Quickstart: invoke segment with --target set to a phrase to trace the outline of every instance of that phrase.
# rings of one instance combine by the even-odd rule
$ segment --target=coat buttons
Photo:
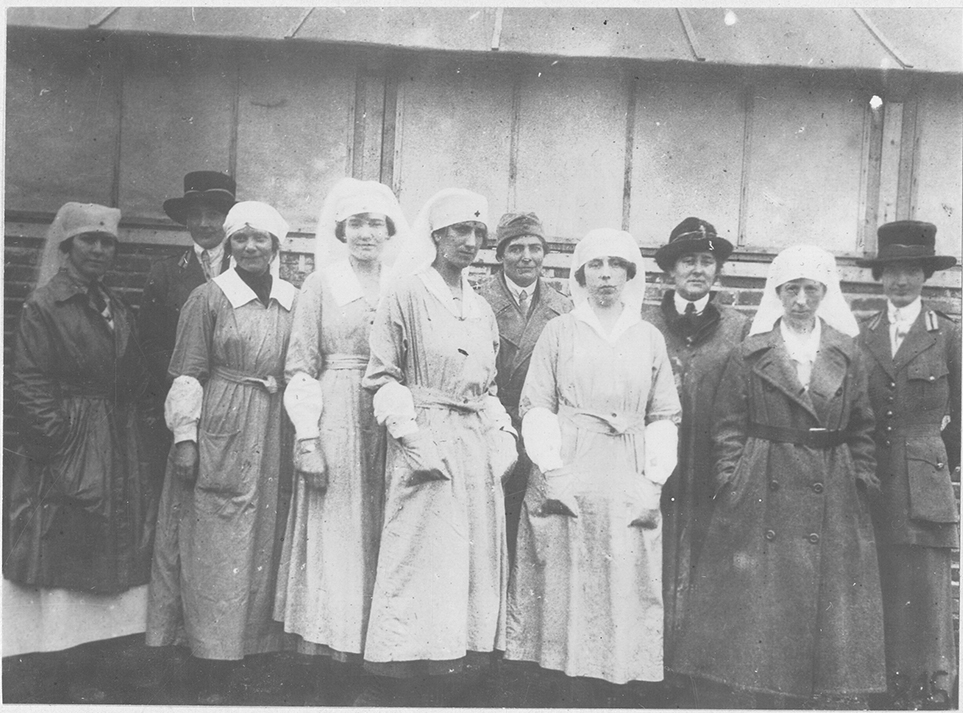
[[[895,401],[895,396],[891,394],[886,398],[887,402],[892,403]]]
[[[891,410],[887,410],[885,414],[888,417],[892,417],[893,415],[893,411]]]
[[[824,486],[822,482],[817,482],[812,484],[812,490],[817,494],[821,494],[824,490]]]
[[[886,447],[890,447],[891,446],[891,442],[890,440],[886,440],[885,439],[884,444]]]
[[[820,538],[819,534],[815,533],[810,533],[807,539],[810,543],[814,544],[818,544],[820,540]]]
[[[938,469],[942,469],[944,467],[944,463],[942,462],[937,462],[936,466],[937,466]]]
[[[895,381],[891,381],[889,384],[890,389],[891,388],[895,388],[896,386],[896,385]]]
[[[885,429],[888,433],[893,431],[893,427],[891,426],[886,426]]]
[[[929,381],[935,381],[935,377],[936,378],[934,375],[930,375],[929,377]]]
[[[775,539],[776,535],[775,531],[771,529],[769,529],[765,531],[765,539],[769,541],[773,541]]]
[[[779,489],[780,485],[778,481],[772,480],[769,483],[769,489],[772,491],[776,491]]]

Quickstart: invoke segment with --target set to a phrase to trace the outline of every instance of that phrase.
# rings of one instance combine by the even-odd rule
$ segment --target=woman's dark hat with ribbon
[[[857,259],[856,264],[863,267],[881,267],[887,264],[897,262],[911,262],[918,263],[935,271],[947,269],[954,266],[958,261],[954,256],[936,255],[935,248],[936,226],[931,223],[913,220],[903,220],[884,224],[877,229],[878,240],[877,255],[873,258]]]
[[[655,255],[656,262],[663,271],[668,272],[673,269],[678,258],[685,254],[700,252],[712,252],[716,257],[717,263],[721,263],[728,259],[733,249],[732,243],[718,236],[714,227],[708,222],[695,217],[687,217],[672,230],[668,243],[660,248]]]
[[[186,214],[189,207],[201,203],[206,203],[215,207],[226,214],[236,202],[236,185],[234,180],[226,174],[212,171],[195,171],[184,175],[184,196],[180,198],[174,198],[166,200],[163,205],[164,211],[171,219],[180,224],[186,224]]]

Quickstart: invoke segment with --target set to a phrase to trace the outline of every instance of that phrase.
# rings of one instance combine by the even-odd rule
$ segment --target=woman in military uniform
[[[867,366],[870,396],[876,419],[875,443],[881,492],[873,507],[883,595],[888,688],[897,708],[948,707],[955,691],[956,663],[952,615],[951,562],[959,540],[958,511],[949,473],[959,462],[959,434],[961,354],[959,326],[943,314],[928,308],[921,300],[922,285],[936,271],[954,266],[955,257],[935,255],[936,225],[917,221],[897,221],[878,228],[878,256],[858,263],[871,268],[875,279],[881,280],[887,300],[886,308],[863,323],[860,339]],[[941,435],[954,445],[948,450]]]

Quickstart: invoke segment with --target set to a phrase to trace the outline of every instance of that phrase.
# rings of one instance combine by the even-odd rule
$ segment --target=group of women
[[[100,282],[116,247],[118,211],[69,203],[58,215],[65,268],[28,299],[19,330],[14,386],[28,435],[13,501],[13,550],[4,575],[14,582],[83,606],[93,591],[109,597],[118,622],[139,604],[146,609],[149,645],[188,644],[203,672],[205,703],[224,702],[232,661],[286,649],[364,669],[375,676],[357,703],[448,704],[504,651],[505,662],[616,686],[663,680],[662,490],[676,466],[682,409],[664,337],[640,315],[646,287],[643,257],[630,233],[607,229],[591,230],[575,247],[569,283],[575,309],[549,322],[535,347],[520,403],[520,435],[493,390],[499,335],[493,312],[468,282],[467,270],[487,237],[488,207],[484,197],[462,189],[445,189],[428,200],[410,229],[392,191],[379,183],[343,179],[328,194],[318,223],[316,268],[298,293],[275,269],[288,225],[270,205],[248,201],[232,207],[224,223],[234,267],[193,291],[180,320],[164,417],[174,436],[162,489],[142,475],[142,363],[125,304]],[[819,248],[798,245],[775,258],[748,338],[732,352],[714,404],[714,503],[671,666],[678,675],[788,700],[857,698],[886,690],[882,592],[868,499],[877,491],[873,417],[856,321],[843,298],[833,257]],[[520,436],[533,466],[519,529],[516,561],[509,572],[502,484],[514,467]]]

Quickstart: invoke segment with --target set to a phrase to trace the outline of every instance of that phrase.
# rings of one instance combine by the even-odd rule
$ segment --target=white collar
[[[709,293],[708,293],[698,300],[694,301],[687,300],[679,295],[678,291],[674,291],[673,295],[676,312],[680,315],[684,315],[687,304],[694,304],[695,312],[698,316],[702,313],[707,305],[710,297]]]
[[[573,309],[572,314],[578,320],[583,322],[595,330],[597,334],[610,344],[614,345],[623,334],[636,324],[642,321],[640,312],[625,307],[613,327],[611,333],[606,333],[597,316],[587,301],[582,301]]]
[[[257,295],[243,280],[237,273],[235,269],[229,269],[212,280],[220,288],[231,304],[232,308],[236,309],[257,299]],[[269,298],[277,301],[285,310],[290,311],[297,291],[295,287],[290,283],[275,276],[272,281],[272,286]]]
[[[780,331],[785,345],[790,357],[795,361],[803,363],[814,363],[819,349],[821,337],[821,319],[817,317],[812,331],[807,334],[799,334],[788,327],[784,319],[780,319]]]
[[[526,287],[520,286],[503,273],[506,285],[511,295],[517,304],[520,302],[520,295],[523,290],[527,293],[530,302],[534,294],[538,283],[538,279],[534,282]]]
[[[193,243],[194,251],[199,261],[200,261],[205,250],[208,254],[212,265],[219,266],[224,254],[224,241],[222,241],[216,248],[206,249],[196,243]]]
[[[896,313],[898,309],[899,312],[899,322],[906,324],[911,324],[915,322],[919,315],[922,309],[922,302],[921,297],[918,297],[908,305],[898,308],[893,305],[894,304],[887,299],[887,312],[888,320],[891,325],[897,322]]]
[[[359,299],[365,299],[364,291],[348,258],[323,266],[322,271],[329,285],[333,295],[339,307],[343,307]]]
[[[430,266],[417,274],[430,293],[437,297],[448,310],[456,317],[466,319],[477,317],[480,313],[479,301],[487,305],[482,298],[476,295],[463,270],[461,274],[462,297],[461,301],[463,309],[460,309],[447,284],[437,270]]]

